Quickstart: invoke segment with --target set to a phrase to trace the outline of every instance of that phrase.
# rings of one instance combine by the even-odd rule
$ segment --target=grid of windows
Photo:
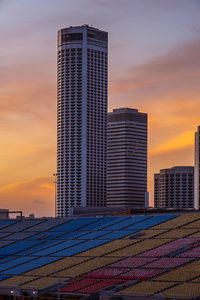
[[[194,167],[174,167],[174,168],[161,170],[159,174],[155,174],[154,179],[154,201],[155,207],[172,208],[182,208],[180,209],[189,208],[194,208]]]
[[[91,49],[87,49],[87,134],[87,204],[89,206],[106,206],[106,137],[107,115],[107,53]]]
[[[108,204],[110,206],[144,206],[145,202],[145,193],[147,190],[147,115],[139,112],[133,109],[115,109],[113,112],[108,114],[108,146],[107,157],[108,161],[107,174],[107,182]]]
[[[70,206],[79,206],[81,203],[81,190],[79,185],[75,186],[75,181],[81,184],[81,141],[82,103],[81,105],[82,97],[82,48],[72,48],[58,51],[58,73],[57,118],[57,167],[58,177],[57,198],[62,200],[57,202],[57,210],[60,211],[63,216],[69,213],[69,206],[64,199],[69,198],[71,199]]]

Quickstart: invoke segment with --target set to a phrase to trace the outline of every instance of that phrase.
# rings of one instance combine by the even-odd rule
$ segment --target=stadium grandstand
[[[177,214],[173,213],[94,217],[56,218],[5,220],[0,221],[0,299],[200,299],[200,213]]]

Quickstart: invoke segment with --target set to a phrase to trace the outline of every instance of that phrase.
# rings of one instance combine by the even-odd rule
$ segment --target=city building
[[[120,109],[115,109],[108,114],[108,121],[107,160],[107,202],[108,206],[132,206],[145,207],[145,197],[147,194],[147,114],[138,112],[138,109],[122,108]]]
[[[178,208],[182,209],[187,208],[194,208],[194,167],[190,166],[177,166],[179,167],[174,167],[167,169],[162,169],[159,174],[154,174],[154,206],[158,208]]]
[[[194,178],[194,208],[198,210],[199,210],[200,206],[200,170],[200,126],[198,126],[197,131],[195,134],[195,161]]]
[[[70,209],[77,206],[85,207],[88,206],[106,206],[106,142],[107,120],[107,65],[108,33],[86,25],[58,30],[58,36],[57,87],[57,188],[56,211],[56,216],[66,216],[70,215]]]

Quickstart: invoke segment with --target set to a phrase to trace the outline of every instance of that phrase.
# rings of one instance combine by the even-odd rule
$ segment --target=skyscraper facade
[[[115,109],[110,113],[108,115],[108,130],[107,165],[107,200],[108,206],[134,206],[143,207],[145,204],[145,195],[147,191],[147,114],[139,112],[135,109],[125,108],[120,109]]]
[[[57,75],[57,191],[56,216],[69,216],[72,208],[78,206],[106,206],[106,138],[107,116],[107,60],[108,38],[108,33],[86,25],[73,27],[62,29],[58,32]]]
[[[179,166],[174,168],[164,169],[160,170],[160,173],[154,175],[154,206],[158,208],[182,208],[180,209],[189,208],[194,208],[194,167],[190,166]]]
[[[195,162],[194,179],[194,208],[198,210],[200,209],[200,126],[198,126],[197,131],[195,134]]]

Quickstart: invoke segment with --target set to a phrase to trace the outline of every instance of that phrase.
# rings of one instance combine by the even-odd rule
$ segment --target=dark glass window
[[[63,34],[61,38],[61,43],[70,42],[68,41],[73,41],[82,40],[83,38],[83,34],[81,33],[72,33],[70,34]]]

